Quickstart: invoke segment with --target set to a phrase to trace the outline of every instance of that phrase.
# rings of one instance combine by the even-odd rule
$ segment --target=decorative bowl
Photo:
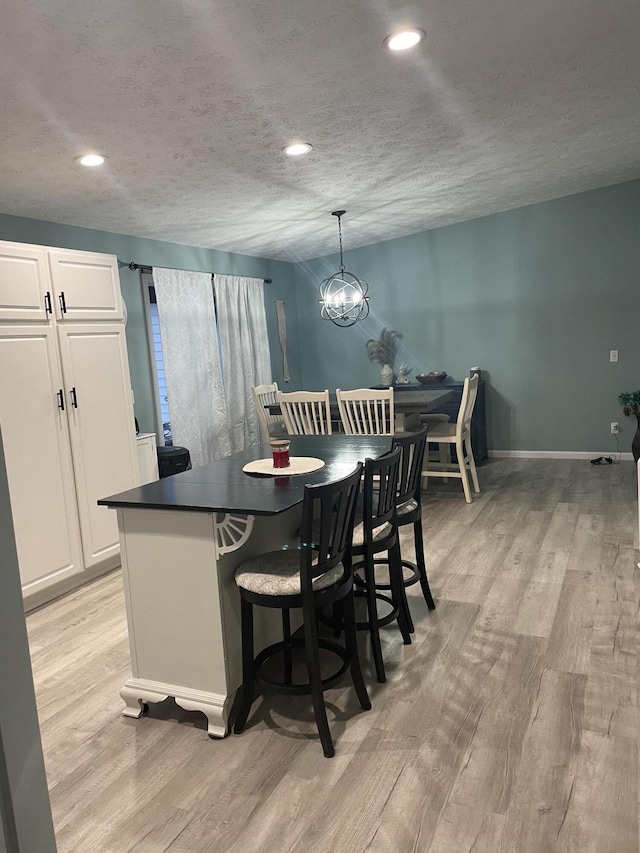
[[[419,382],[424,385],[438,384],[443,382],[447,376],[447,372],[432,372],[428,374],[417,374],[415,378]]]

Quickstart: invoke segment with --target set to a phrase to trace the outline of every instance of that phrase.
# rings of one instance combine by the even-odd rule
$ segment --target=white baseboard
[[[619,455],[621,461],[633,461],[633,457],[631,453],[625,452],[620,454],[612,451],[578,452],[566,451],[556,451],[500,450],[490,450],[488,453],[489,457],[502,458],[526,458],[549,459],[593,459],[601,456],[610,457],[615,460]]]

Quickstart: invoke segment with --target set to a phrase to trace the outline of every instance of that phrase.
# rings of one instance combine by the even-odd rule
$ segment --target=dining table
[[[205,713],[209,736],[225,737],[234,696],[242,681],[241,662],[240,599],[235,583],[235,571],[244,560],[269,551],[297,547],[305,485],[324,483],[348,475],[360,461],[381,456],[392,448],[392,436],[294,436],[289,447],[291,468],[272,469],[270,444],[262,444],[205,465],[97,501],[117,512],[132,672],[120,691],[126,716],[140,717],[150,704],[172,697],[180,707]],[[262,609],[255,627],[256,652],[278,638],[281,624],[276,612]],[[294,475],[302,460],[311,460],[316,470]],[[268,473],[248,473],[243,469],[257,466]]]
[[[427,386],[415,384],[403,386],[393,386],[394,394],[395,432],[403,432],[420,426],[420,414],[426,414],[438,408],[455,396],[455,390],[442,385]],[[332,423],[340,424],[339,408],[335,391],[331,391],[329,395]],[[280,414],[280,406],[276,404],[271,404],[264,407],[272,414]]]

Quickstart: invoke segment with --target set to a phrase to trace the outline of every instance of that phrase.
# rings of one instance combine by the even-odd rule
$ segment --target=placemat
[[[274,476],[288,476],[309,473],[320,469],[325,466],[325,462],[319,458],[309,457],[300,457],[290,456],[290,466],[283,468],[274,468],[272,458],[268,458],[251,461],[243,467],[243,471],[247,473],[255,473],[266,474]]]

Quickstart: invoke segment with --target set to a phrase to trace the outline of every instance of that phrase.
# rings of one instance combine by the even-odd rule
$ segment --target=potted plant
[[[640,390],[632,392],[626,392],[619,394],[618,401],[622,407],[624,416],[629,416],[634,415],[636,418],[636,432],[633,439],[631,447],[634,460],[637,463],[640,456]]]
[[[400,336],[398,332],[384,328],[382,331],[379,339],[368,339],[365,344],[368,356],[370,361],[376,361],[382,365],[381,374],[381,381],[383,385],[388,386],[393,385],[393,363],[395,359],[397,347],[397,340]]]

